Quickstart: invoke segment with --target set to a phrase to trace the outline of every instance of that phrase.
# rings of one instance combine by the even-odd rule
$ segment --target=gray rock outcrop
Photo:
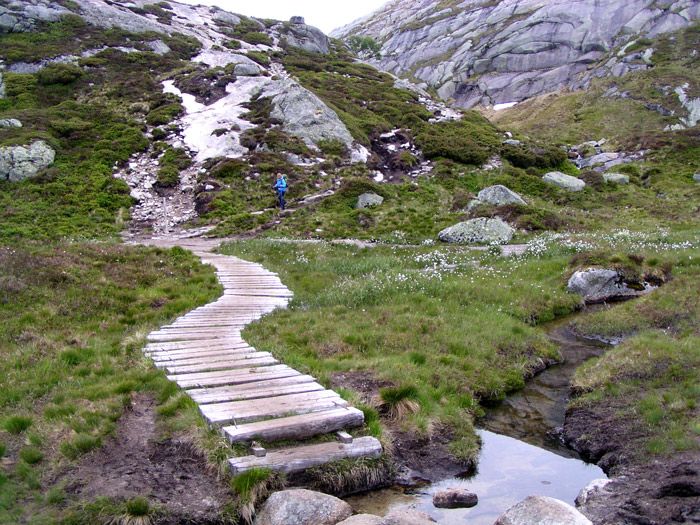
[[[282,126],[284,131],[300,138],[308,145],[314,147],[320,140],[338,140],[350,147],[353,141],[352,136],[343,123],[334,112],[315,95],[291,79],[285,79],[280,81],[271,83],[265,86],[261,93],[261,97],[271,97],[274,107],[270,116],[283,122]]]
[[[0,147],[0,180],[8,180],[11,182],[17,182],[37,174],[40,171],[48,167],[53,163],[55,156],[55,151],[43,141],[35,141],[29,147],[22,146]]]
[[[471,244],[504,244],[509,242],[512,238],[514,231],[510,226],[499,218],[478,218],[456,224],[441,231],[438,235],[438,239],[444,242],[452,243]]]
[[[5,98],[6,94],[5,85],[3,77],[3,73],[1,69],[0,71],[0,99]]]
[[[254,522],[255,525],[287,525],[292,523],[296,525],[333,525],[350,517],[353,513],[350,505],[335,497],[318,492],[302,489],[293,489],[273,493],[263,505]]]
[[[629,184],[629,176],[625,174],[617,173],[603,173],[603,178],[606,182],[621,185],[625,185]]]
[[[285,40],[288,45],[300,48],[308,52],[328,54],[330,50],[330,43],[328,37],[320,30],[313,26],[305,25],[303,17],[292,17],[289,23],[279,25],[274,27]]]
[[[528,497],[507,510],[497,520],[494,525],[592,525],[591,521],[573,507],[559,500],[549,497],[534,495]]]
[[[495,185],[483,189],[478,193],[477,198],[480,201],[495,205],[503,205],[513,203],[527,205],[527,202],[517,193],[502,185]]]
[[[437,508],[467,508],[474,507],[478,502],[478,496],[474,493],[466,489],[460,488],[448,488],[437,491],[433,496],[433,505]]]
[[[0,119],[0,128],[9,128],[18,127],[16,128],[22,127],[22,123],[19,120],[10,118],[8,119]]]
[[[575,272],[569,279],[567,287],[568,292],[582,296],[586,304],[599,303],[614,299],[625,299],[639,296],[647,294],[656,288],[646,282],[641,289],[633,288],[629,287],[622,276],[616,270],[597,268],[587,268],[587,269]]]
[[[558,171],[554,171],[546,174],[542,177],[542,180],[547,183],[556,185],[566,190],[573,192],[577,192],[581,191],[586,187],[586,183],[580,179],[570,176]]]
[[[605,53],[641,37],[652,38],[657,35],[687,27],[700,18],[700,4],[683,0],[671,0],[662,7],[652,0],[609,0],[603,3],[593,0],[582,0],[573,4],[567,0],[504,0],[497,2],[447,4],[438,0],[392,0],[371,15],[331,32],[331,37],[344,38],[354,34],[371,37],[382,44],[380,59],[371,61],[383,69],[400,76],[409,74],[435,89],[444,100],[452,99],[460,107],[468,108],[478,104],[489,105],[520,101],[569,86],[586,89],[592,78],[610,75],[619,75],[650,67],[643,59],[628,60],[634,53],[624,54],[613,61],[598,62]]]
[[[365,209],[381,205],[385,199],[383,197],[377,194],[373,193],[362,193],[358,198],[357,202],[355,206],[356,209]]]

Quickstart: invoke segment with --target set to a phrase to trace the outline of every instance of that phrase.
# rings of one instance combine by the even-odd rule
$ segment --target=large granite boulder
[[[623,277],[615,270],[599,268],[587,268],[587,269],[575,272],[569,279],[567,287],[568,292],[582,296],[584,300],[587,304],[599,303],[615,299],[619,300],[631,298],[647,294],[655,289],[655,287],[647,283],[640,286],[631,287],[625,282]]]
[[[234,75],[239,76],[256,76],[260,75],[260,68],[257,64],[253,63],[239,63],[234,66]]]
[[[504,244],[509,242],[512,238],[514,231],[510,226],[499,218],[477,218],[456,224],[441,231],[438,235],[439,240],[450,243],[475,244]]]
[[[549,497],[534,495],[528,497],[510,508],[499,516],[494,525],[592,525],[591,521],[573,507],[559,500]]]
[[[335,497],[318,492],[302,489],[294,489],[276,492],[271,495],[258,513],[254,522],[255,525],[334,525],[350,517],[354,513],[349,504]]]
[[[558,171],[554,171],[546,174],[542,177],[542,180],[547,183],[556,185],[566,190],[574,192],[582,191],[585,187],[586,183],[580,179],[570,176]]]
[[[275,26],[288,45],[300,48],[306,51],[316,53],[328,54],[330,50],[330,43],[328,37],[320,30],[312,26],[306,25],[303,17],[295,17],[291,18],[290,22],[279,26]]]
[[[358,198],[358,200],[355,206],[356,209],[365,209],[381,205],[385,199],[383,197],[377,194],[373,193],[362,193]]]
[[[0,147],[0,180],[8,180],[11,182],[16,182],[32,176],[51,165],[55,157],[55,151],[43,141],[36,141],[27,147],[23,146]]]
[[[326,105],[315,95],[291,79],[284,79],[276,82],[272,82],[266,85],[260,94],[261,97],[271,97],[274,108],[269,116],[282,122],[282,127],[285,132],[300,138],[308,145],[315,147],[315,144],[322,140],[338,140],[350,148],[353,141],[352,136],[335,112]]]
[[[480,201],[495,205],[503,205],[513,203],[527,205],[527,202],[517,193],[502,185],[495,185],[483,189],[478,193],[477,198]]]
[[[629,175],[618,173],[603,173],[603,178],[606,182],[621,185],[625,185],[629,184],[630,178],[629,180]]]

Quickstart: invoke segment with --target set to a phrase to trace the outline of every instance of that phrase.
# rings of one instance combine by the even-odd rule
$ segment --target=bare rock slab
[[[476,506],[478,502],[478,496],[474,493],[466,489],[460,488],[447,488],[436,492],[433,496],[433,505],[437,508],[470,508]]]
[[[338,523],[337,525],[383,525],[383,519],[378,516],[370,514],[359,514],[351,517]]]
[[[302,489],[292,489],[273,493],[268,499],[254,521],[254,525],[334,525],[350,517],[354,513],[349,504],[335,497],[318,492]]]
[[[498,518],[494,525],[592,525],[591,521],[573,507],[559,500],[549,497],[532,495],[511,507]]]

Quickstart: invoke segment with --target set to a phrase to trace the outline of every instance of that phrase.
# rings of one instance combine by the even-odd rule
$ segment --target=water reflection
[[[462,524],[491,525],[503,511],[531,494],[538,494],[559,499],[572,505],[580,489],[594,479],[607,477],[598,466],[584,463],[577,459],[567,458],[512,438],[481,429],[483,444],[479,460],[479,472],[470,479],[450,479],[435,483],[417,493],[405,494],[396,489],[391,489],[345,498],[356,511],[382,515],[394,508],[410,508],[426,512],[443,525]],[[437,509],[432,504],[432,496],[435,491],[450,487],[463,487],[479,495],[479,505],[470,509]]]

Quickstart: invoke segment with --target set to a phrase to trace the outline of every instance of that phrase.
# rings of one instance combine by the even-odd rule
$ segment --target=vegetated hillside
[[[249,334],[299,368],[332,382],[339,372],[368,379],[362,385],[386,385],[381,414],[368,405],[369,431],[382,435],[383,426],[405,429],[427,444],[439,433],[451,437],[453,457],[473,465],[479,446],[471,425],[483,399],[499,399],[555,354],[536,325],[580,307],[581,299],[565,292],[566,276],[579,265],[613,265],[633,274],[641,267],[676,267],[685,280],[697,279],[699,185],[692,178],[700,168],[693,111],[698,96],[696,28],[630,44],[621,56],[646,67],[615,79],[591,80],[589,91],[537,98],[495,116],[496,125],[476,112],[451,110],[419,88],[357,61],[345,46],[300,23],[245,18],[212,8],[167,2],[37,1],[13,4],[0,36],[0,148],[4,181],[0,181],[1,311],[11,329],[2,334],[3,372],[14,385],[3,401],[0,454],[15,462],[0,474],[0,517],[11,522],[42,515],[86,522],[107,516],[153,514],[148,502],[112,500],[89,506],[45,475],[70,470],[89,451],[111,437],[134,392],[154,390],[171,431],[186,429],[213,466],[234,452],[205,430],[192,404],[137,355],[144,336],[155,324],[214,296],[217,287],[182,251],[145,251],[75,240],[112,237],[125,228],[145,234],[190,227],[212,228],[208,234],[332,239],[344,236],[417,246],[382,247],[372,256],[356,247],[301,246],[261,241],[234,244],[229,251],[260,260],[283,273],[298,297],[289,310],[251,328]],[[635,330],[652,332],[665,352],[629,384],[621,401],[630,412],[652,382],[671,376],[691,385],[669,393],[658,391],[644,406],[651,422],[628,442],[639,452],[634,461],[695,450],[694,428],[676,420],[697,415],[696,352],[683,355],[685,376],[672,366],[675,348],[697,348],[697,308],[686,313],[691,288],[673,287],[658,305],[650,295],[647,322],[635,324]],[[517,240],[529,241],[528,252],[516,261],[433,243],[440,229],[465,219],[499,216],[516,228]],[[477,192],[498,183],[518,192],[528,204],[473,205]],[[608,394],[617,364],[605,362],[596,382],[584,385],[591,406]],[[554,169],[578,176],[588,184],[578,193],[545,183],[541,175]],[[271,186],[278,171],[288,174],[290,211],[276,211]],[[359,195],[370,191],[385,199],[379,207],[355,209]],[[630,175],[627,186],[605,181],[606,170]],[[670,422],[658,413],[665,404],[675,406]],[[675,432],[671,442],[656,439],[669,427]],[[356,391],[348,380],[346,396],[378,393]],[[35,383],[41,373],[50,374],[48,383]],[[450,385],[430,369],[443,370]],[[626,360],[625,345],[614,359]]]

